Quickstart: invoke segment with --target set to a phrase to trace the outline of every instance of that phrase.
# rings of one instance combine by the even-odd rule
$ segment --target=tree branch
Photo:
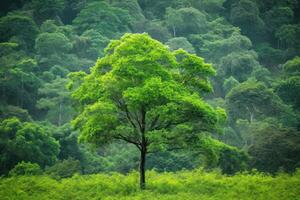
[[[131,116],[130,115],[129,111],[127,107],[127,105],[125,105],[125,110],[126,116],[131,125],[136,129],[137,128],[133,121],[132,120]]]
[[[160,116],[161,115],[157,115],[151,123],[150,128],[149,126],[149,130],[153,130],[153,129],[156,125]]]
[[[123,140],[129,143],[134,144],[137,148],[141,150],[141,143],[140,142],[131,140],[131,139],[124,136],[120,134],[116,135],[118,136],[114,136],[115,139]]]

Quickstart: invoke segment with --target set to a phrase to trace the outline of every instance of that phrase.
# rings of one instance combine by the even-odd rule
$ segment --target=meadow
[[[143,191],[138,188],[138,173],[134,172],[124,175],[118,173],[86,175],[74,175],[73,177],[58,180],[47,176],[18,176],[6,178],[2,177],[0,180],[0,199],[3,200],[49,200],[81,200],[85,199],[94,200],[150,200],[154,199],[167,200],[233,200],[300,200],[300,170],[296,171],[293,175],[284,174],[284,173],[273,176],[257,172],[245,173],[240,173],[233,176],[229,176],[223,175],[216,171],[212,172],[208,172],[198,169],[199,170],[187,171],[158,173],[154,171],[147,171],[147,178],[148,182],[147,189]]]

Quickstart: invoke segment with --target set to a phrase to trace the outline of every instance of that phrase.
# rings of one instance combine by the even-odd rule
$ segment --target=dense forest
[[[228,194],[225,199],[297,199],[297,191],[282,191],[276,183],[287,189],[290,181],[299,187],[300,147],[300,1],[294,0],[72,0],[2,0],[0,6],[0,195],[10,200],[11,191],[19,185],[29,183],[54,185],[59,194],[64,190],[70,192],[60,199],[97,199],[94,195],[119,194],[116,198],[136,192],[139,184],[145,190],[149,171],[149,191],[137,194],[136,199],[142,199],[145,194],[153,195],[166,192],[171,195],[164,199],[174,199],[171,194],[190,188],[195,197],[189,199],[208,199],[213,191],[216,199],[221,199],[224,187],[232,188],[237,194]],[[79,181],[84,181],[86,190],[93,184],[108,187],[107,192],[72,197],[72,191],[64,189],[61,181],[74,186]],[[269,185],[275,196],[255,196],[263,193],[263,189],[254,188],[261,183]],[[243,187],[256,191],[235,196],[244,191],[234,185],[245,179]],[[116,187],[108,185],[115,180],[125,182],[117,187],[124,188],[118,192]],[[19,199],[35,199],[21,192]],[[188,199],[188,194],[182,193],[180,199]],[[55,197],[45,196],[37,199],[50,199]],[[11,184],[11,190],[4,188]]]

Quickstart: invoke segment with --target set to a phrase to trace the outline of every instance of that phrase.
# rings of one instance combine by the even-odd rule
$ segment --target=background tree
[[[32,6],[34,10],[34,16],[36,20],[40,23],[48,19],[53,19],[57,17],[59,17],[63,10],[65,5],[65,1],[63,0],[33,0],[32,2]]]
[[[28,175],[26,176],[33,175],[41,175],[42,173],[42,171],[39,165],[35,163],[26,162],[22,161],[23,162],[18,163],[13,169],[9,171],[9,176],[13,176]]]
[[[11,40],[15,41],[16,42],[21,46],[30,51],[32,51],[34,46],[35,37],[37,36],[38,32],[38,28],[36,24],[32,18],[29,13],[23,12],[14,12],[0,18],[0,41],[3,42],[7,42]]]
[[[0,161],[1,169],[1,174],[6,173],[15,166],[14,165],[21,161],[24,161],[36,163],[43,167],[53,164],[56,160],[59,152],[59,144],[50,134],[44,127],[38,124],[29,122],[22,122],[16,118],[11,118],[3,120],[0,124],[1,144],[1,163]]]
[[[47,83],[43,86],[44,87],[39,89],[39,93],[41,97],[38,101],[37,103],[37,107],[42,110],[46,110],[47,114],[46,115],[46,119],[47,119],[51,122],[59,126],[60,126],[66,123],[71,120],[74,114],[74,111],[71,105],[70,92],[66,89],[67,79],[56,77],[58,78],[54,79],[51,83]]]
[[[282,101],[272,90],[267,88],[263,83],[253,80],[249,80],[242,83],[233,88],[227,95],[226,98],[228,108],[229,116],[231,116],[233,120],[239,119],[246,119],[251,123],[256,119],[260,119],[269,116],[277,116],[287,123],[289,118],[290,120],[294,117],[292,112],[290,108],[282,102]]]
[[[165,44],[169,47],[171,51],[173,51],[181,48],[190,53],[193,54],[195,53],[195,50],[193,46],[186,38],[182,37],[178,37],[176,38],[172,38],[168,40]]]
[[[128,11],[124,10],[120,8],[114,7],[105,2],[91,2],[85,6],[74,20],[73,23],[80,34],[87,30],[92,29],[98,31],[102,35],[106,37],[118,37],[124,33],[129,31],[129,27],[131,22],[131,18]]]
[[[248,151],[251,157],[251,167],[254,167],[261,171],[265,171],[273,173],[277,172],[279,170],[287,171],[290,172],[295,170],[299,165],[300,161],[298,155],[300,150],[299,141],[299,131],[293,128],[281,127],[277,124],[270,123],[264,122],[256,123],[251,125],[252,127],[250,128],[254,138],[253,144],[250,146]]]
[[[231,6],[230,19],[232,23],[241,27],[242,33],[246,34],[248,36],[253,39],[258,38],[258,35],[261,35],[264,30],[264,22],[260,17],[260,15],[258,7],[255,1],[247,0],[241,0]]]
[[[177,27],[181,25],[183,22],[183,20],[180,12],[179,11],[172,8],[167,8],[166,12],[166,16],[165,17],[167,25],[172,29],[173,33],[173,37],[176,37],[176,31]]]

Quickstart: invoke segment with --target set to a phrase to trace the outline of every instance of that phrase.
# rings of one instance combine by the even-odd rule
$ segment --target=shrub
[[[14,168],[9,171],[9,176],[13,176],[28,175],[38,175],[42,174],[42,171],[39,165],[35,163],[26,162],[22,161],[23,162],[18,163]]]
[[[81,171],[80,161],[79,163],[79,161],[72,158],[69,158],[69,159],[57,162],[56,164],[46,169],[45,173],[49,175],[52,177],[57,179],[64,178],[72,177],[74,174],[79,173],[80,175]]]

